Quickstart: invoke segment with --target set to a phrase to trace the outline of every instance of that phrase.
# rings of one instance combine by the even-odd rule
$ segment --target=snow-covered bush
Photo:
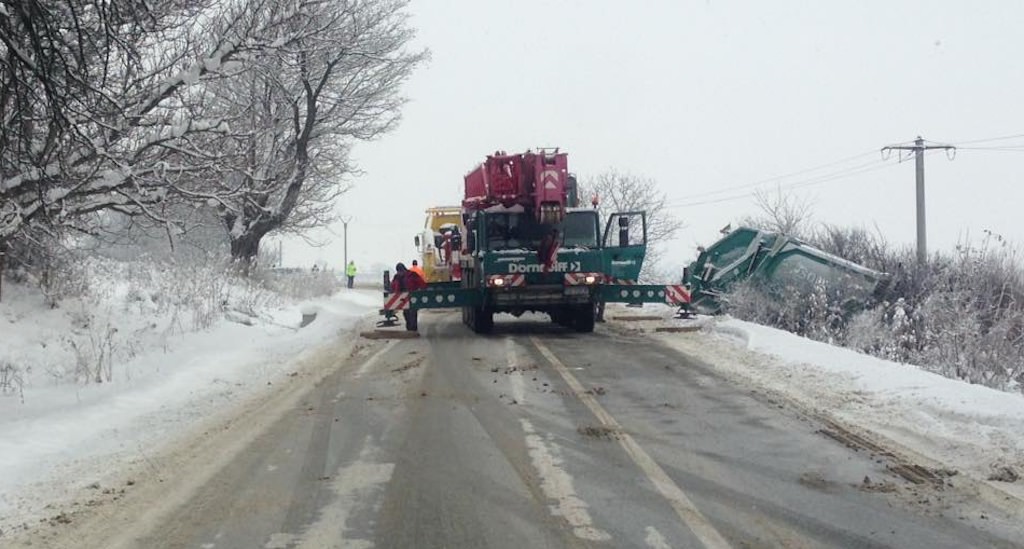
[[[341,289],[344,285],[340,273],[328,270],[309,271],[301,269],[261,269],[253,274],[252,278],[262,281],[264,287],[280,295],[295,299],[308,299],[316,297],[332,295]]]
[[[987,239],[978,246],[960,244],[952,256],[932,261],[929,284],[914,302],[911,314],[914,342],[911,360],[950,377],[1001,388],[1024,379],[1024,272],[1019,255],[1013,247],[1003,242]]]
[[[924,265],[918,264],[912,249],[891,247],[881,238],[862,230],[824,227],[807,240],[825,251],[890,274],[891,279],[868,309],[853,313],[819,287],[810,292],[767,288],[754,281],[736,285],[726,298],[726,310],[737,317],[783,329],[818,340],[845,345],[885,359],[913,363],[949,377],[1005,389],[1024,386],[1024,267],[1017,249],[999,237],[991,234],[978,245],[963,243],[951,254],[934,253]]]
[[[79,256],[71,249],[63,238],[52,232],[26,230],[11,238],[5,243],[5,270],[12,282],[26,282],[37,286],[46,298],[47,305],[54,309],[62,300],[83,295],[87,286],[87,276],[78,260]]]
[[[64,374],[72,376],[75,381],[84,384],[109,382],[113,381],[113,365],[115,360],[121,358],[121,350],[122,338],[117,337],[118,330],[109,319],[101,325],[91,325],[81,332],[70,334],[64,338],[63,343],[74,354],[74,365]]]
[[[831,291],[822,283],[803,288],[783,287],[767,283],[757,279],[752,279],[737,284],[731,289],[724,301],[724,310],[737,317],[786,330],[794,333],[830,343],[843,338],[844,302],[841,295]]]
[[[24,400],[24,383],[23,372],[19,366],[8,360],[0,359],[0,395],[18,395]]]
[[[141,347],[166,347],[174,336],[189,332],[204,330],[236,312],[249,319],[256,319],[281,302],[281,296],[265,287],[261,280],[240,276],[224,256],[207,256],[199,260],[181,260],[175,257],[159,259],[141,257],[128,261],[119,261],[96,255],[78,253],[70,264],[76,265],[70,275],[83,277],[82,289],[75,297],[65,296],[58,304],[69,324],[59,339],[63,358],[45,366],[54,382],[100,383],[109,382],[122,375],[116,368],[135,356]],[[123,376],[131,377],[126,369]]]
[[[114,382],[131,378],[132,359],[145,349],[170,349],[181,334],[205,330],[224,320],[249,325],[275,321],[270,312],[285,300],[305,299],[332,294],[342,287],[337,273],[301,271],[289,272],[259,267],[241,270],[231,260],[223,230],[207,212],[195,211],[191,223],[163,226],[126,216],[104,215],[95,222],[101,236],[69,236],[53,231],[27,228],[4,241],[4,300],[0,304],[3,320],[18,324],[17,337],[0,337],[0,394],[20,394],[23,387],[41,382],[90,384]]]
[[[854,315],[845,327],[845,344],[866,353],[889,360],[900,362],[909,362],[916,347],[916,338],[914,334],[914,325],[908,311],[908,306],[905,300],[901,298],[894,303],[883,303],[871,309],[861,311]]]

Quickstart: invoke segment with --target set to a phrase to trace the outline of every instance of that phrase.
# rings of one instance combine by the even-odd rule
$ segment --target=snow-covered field
[[[333,296],[306,301],[268,300],[244,314],[233,308],[211,320],[208,327],[192,329],[190,319],[176,309],[155,307],[156,296],[123,291],[127,284],[116,284],[116,278],[99,281],[112,289],[101,296],[64,301],[59,308],[49,308],[38,290],[24,285],[5,284],[0,310],[0,368],[9,365],[0,403],[0,531],[47,517],[46,505],[66,501],[126,463],[148,460],[160,443],[180,434],[203,418],[237,404],[293,375],[294,364],[319,346],[354,328],[359,320],[379,307],[379,293],[367,290],[342,290]],[[315,320],[301,328],[304,317],[308,321],[315,314]]]
[[[1013,480],[1024,475],[1024,396],[943,377],[912,365],[891,362],[797,336],[790,333],[730,318],[669,321],[681,325],[701,325],[700,332],[660,334],[662,340],[710,365],[728,377],[817,416],[849,425],[864,433],[875,435],[884,445],[901,452],[922,463],[951,469],[976,481],[1003,499],[1007,494],[1024,501],[1024,480]]]

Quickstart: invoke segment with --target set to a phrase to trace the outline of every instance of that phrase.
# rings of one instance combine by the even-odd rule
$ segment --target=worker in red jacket
[[[413,291],[424,289],[428,286],[423,278],[415,272],[410,270],[402,263],[397,263],[395,271],[395,275],[391,282],[391,290],[393,293]],[[418,309],[409,308],[402,311],[406,326],[407,331],[418,331]]]

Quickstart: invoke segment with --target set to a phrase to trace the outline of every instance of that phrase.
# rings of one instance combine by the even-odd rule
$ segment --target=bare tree
[[[272,231],[297,231],[325,224],[333,217],[334,200],[348,189],[344,179],[355,171],[348,158],[353,142],[375,138],[395,127],[404,101],[399,88],[427,53],[406,49],[414,33],[406,24],[406,0],[355,0],[335,2],[318,2],[277,29],[276,49],[252,56],[248,70],[210,89],[211,117],[231,120],[232,134],[226,150],[233,156],[231,172],[220,178],[202,180],[178,189],[184,194],[216,204],[231,241],[231,256],[247,264],[257,257],[260,240]],[[268,19],[281,7],[266,5]]]
[[[684,224],[668,209],[667,197],[652,178],[610,170],[593,177],[580,180],[580,198],[584,201],[596,196],[598,203],[598,210],[604,224],[612,212],[639,211],[646,211],[648,250],[641,276],[646,279],[655,272],[664,253],[659,245],[671,239]]]
[[[798,237],[807,236],[812,218],[812,203],[795,195],[784,193],[780,187],[773,193],[760,189],[754,192],[755,203],[760,211],[760,215],[748,216],[741,221],[742,224],[761,229]]]
[[[12,239],[43,232],[58,241],[69,231],[99,232],[104,212],[146,217],[167,227],[168,236],[182,230],[167,203],[176,199],[199,200],[220,209],[222,220],[230,226],[235,256],[250,257],[261,236],[294,218],[293,229],[322,221],[345,173],[351,139],[370,139],[394,126],[401,101],[395,90],[424,54],[408,54],[402,49],[411,35],[402,10],[407,2],[398,0],[188,0],[96,2],[92,0],[0,0],[0,249],[8,248]],[[223,91],[251,82],[237,89],[261,93],[262,102],[235,101]],[[267,191],[268,181],[279,184]]]

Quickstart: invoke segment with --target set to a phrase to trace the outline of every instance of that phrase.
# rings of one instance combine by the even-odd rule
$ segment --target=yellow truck
[[[458,258],[461,247],[462,237],[465,233],[462,220],[461,210],[460,206],[441,206],[427,209],[423,231],[414,238],[427,283],[458,281],[460,275]]]

